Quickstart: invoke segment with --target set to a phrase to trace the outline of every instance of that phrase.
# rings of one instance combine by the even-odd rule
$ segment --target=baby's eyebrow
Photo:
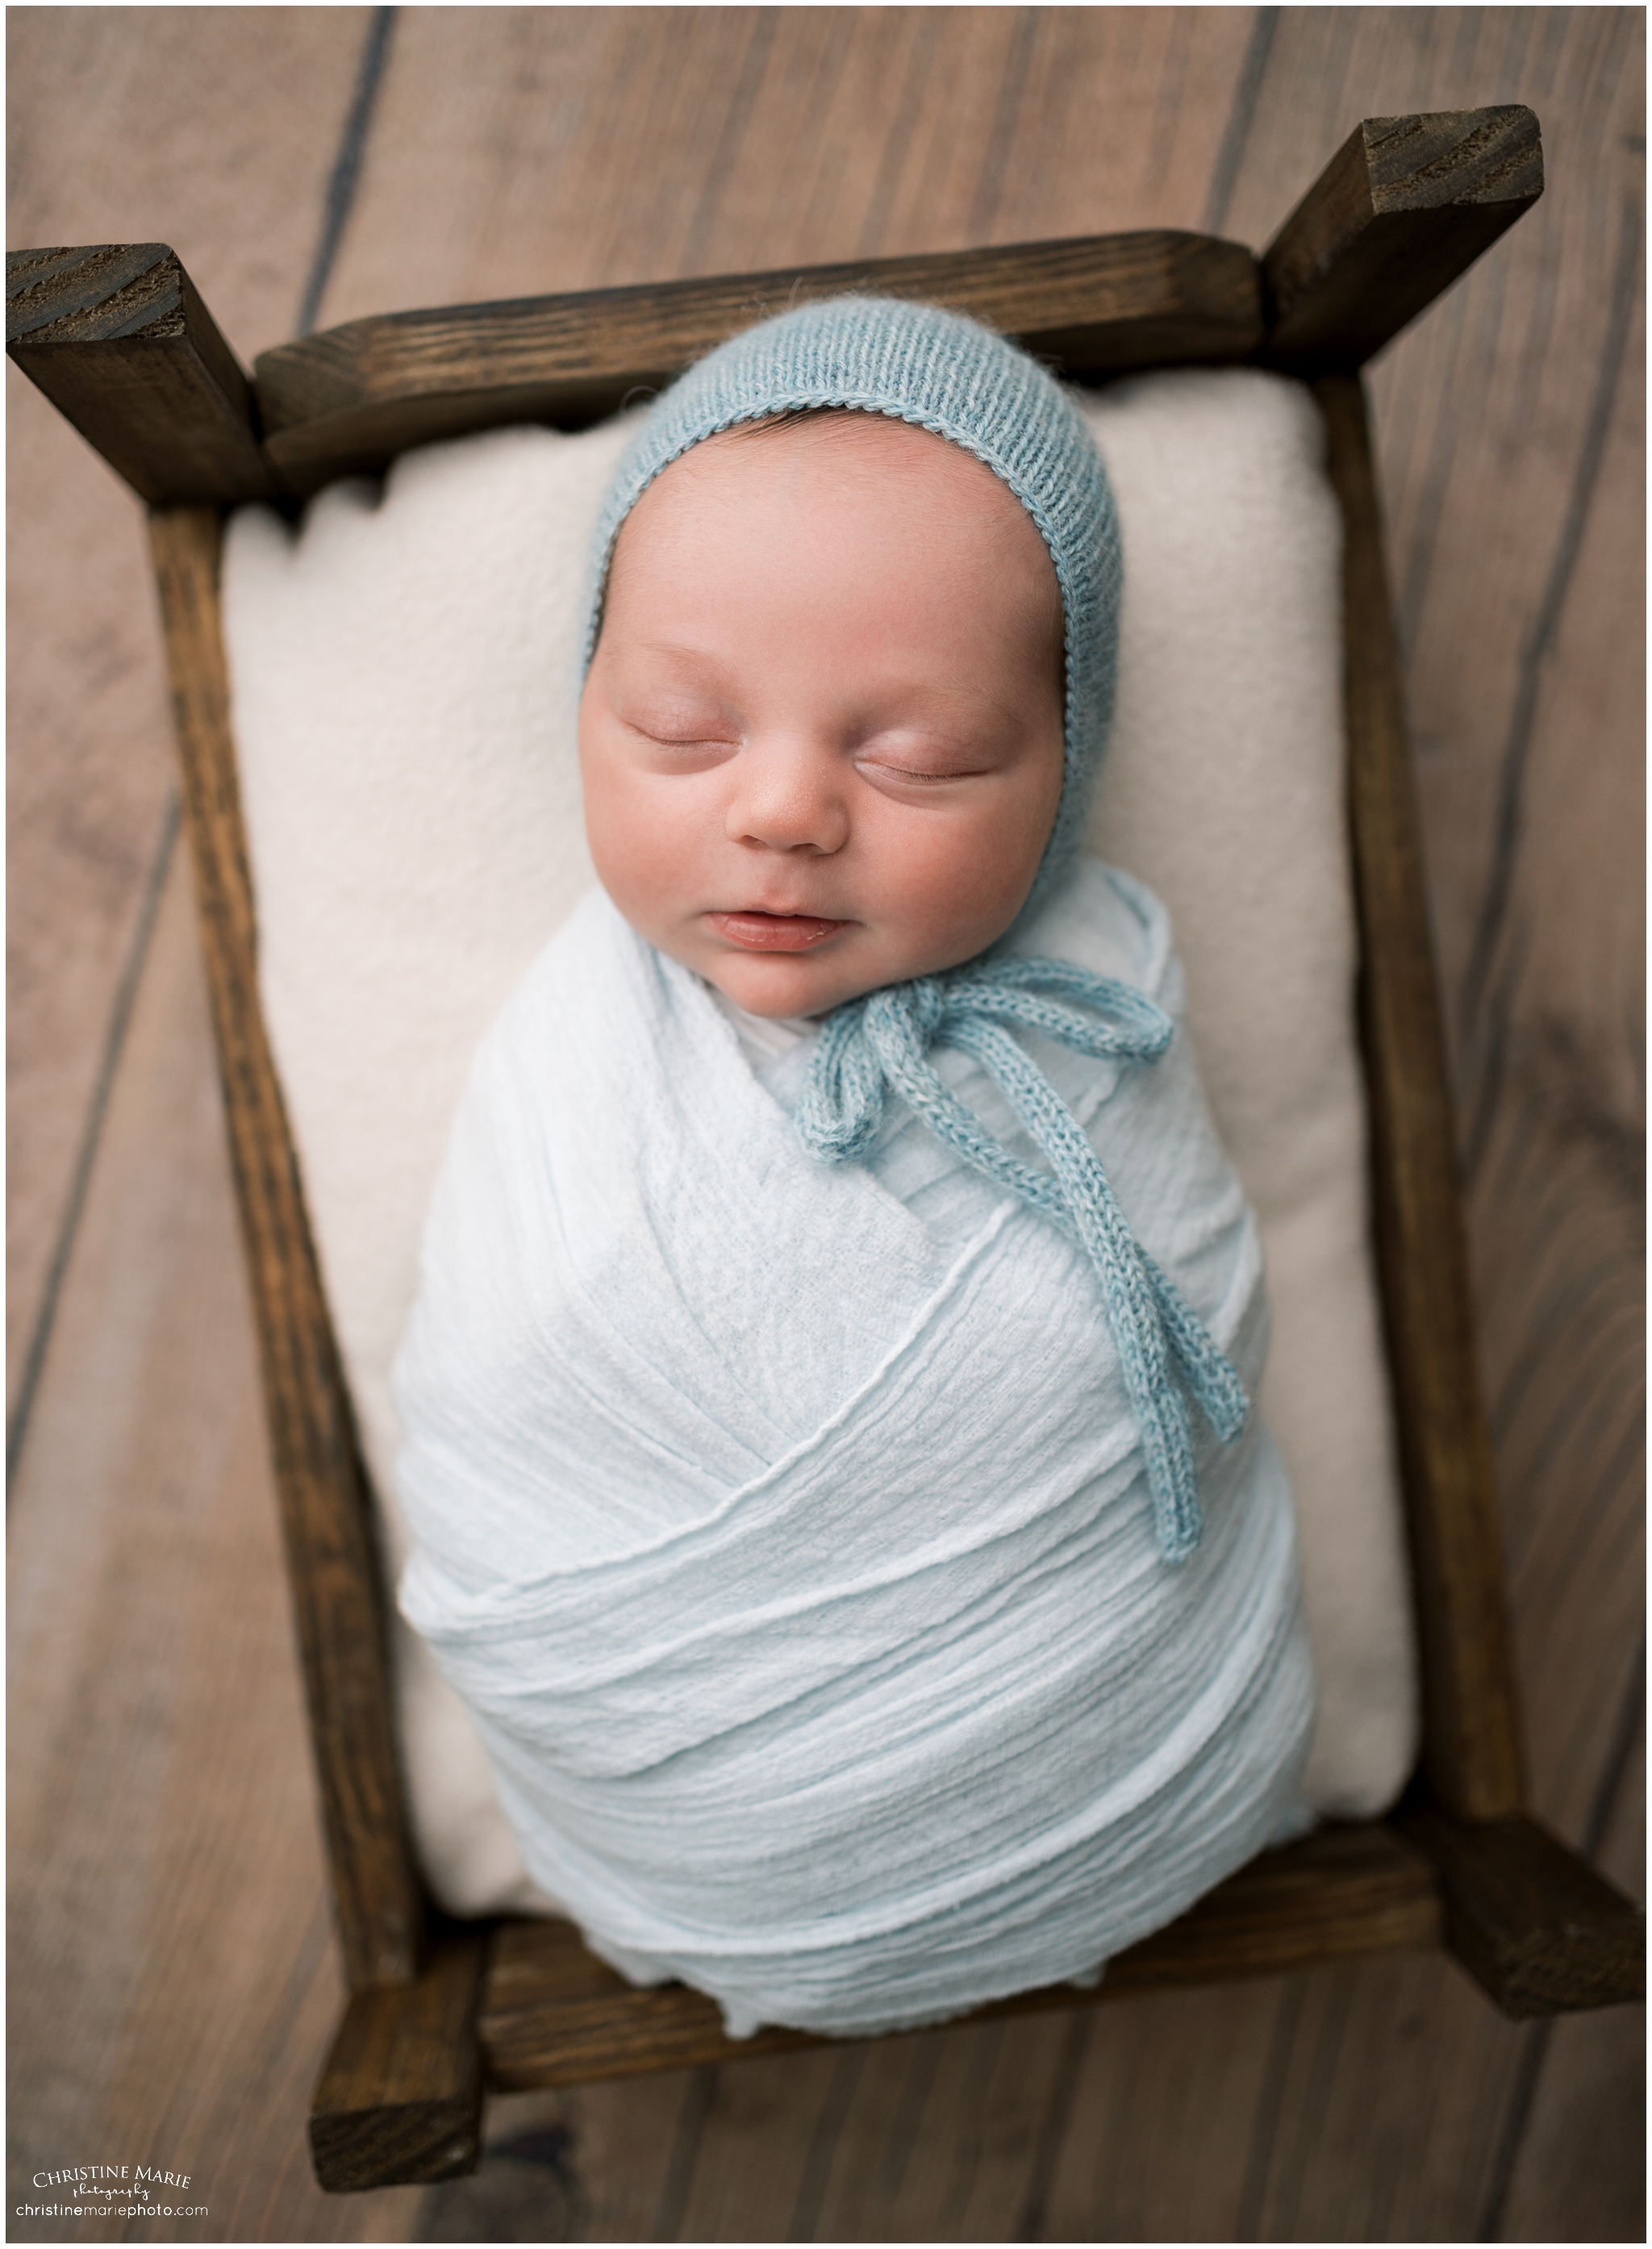
[[[610,658],[617,658],[621,666],[636,673],[635,684],[654,684],[723,698],[731,690],[732,679],[728,657],[695,643],[652,639],[626,640],[609,651]]]
[[[948,678],[918,678],[888,683],[888,691],[897,694],[912,693],[967,706],[971,712],[982,712],[991,719],[1014,726],[1022,715],[1017,707],[986,690],[972,687]]]
[[[684,658],[698,664],[715,665],[722,660],[712,651],[691,643],[680,643],[660,640],[641,640],[630,643],[630,648],[641,652]]]

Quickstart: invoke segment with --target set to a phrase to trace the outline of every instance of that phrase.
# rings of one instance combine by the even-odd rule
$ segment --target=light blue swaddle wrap
[[[783,316],[716,353],[663,397],[616,478],[595,548],[591,643],[616,528],[654,474],[714,430],[793,406],[851,406],[917,421],[981,454],[1027,505],[1055,558],[1067,620],[1067,773],[1060,814],[1027,907],[988,956],[838,1008],[813,1047],[754,1072],[706,985],[643,942],[597,893],[542,954],[478,1053],[426,1229],[420,1296],[397,1367],[401,1500],[415,1544],[401,1603],[475,1717],[531,1874],[638,1981],[677,1976],[715,1995],[737,2033],[764,2021],[859,2032],[940,2019],[995,1996],[1091,1972],[1291,1826],[1313,1705],[1288,1488],[1275,1448],[1243,1406],[1260,1373],[1267,1324],[1256,1226],[1211,1130],[1181,1023],[1181,985],[1163,911],[1140,885],[1075,856],[1111,708],[1119,562],[1110,496],[1086,432],[1050,378],[985,330],[933,308],[850,299]]]

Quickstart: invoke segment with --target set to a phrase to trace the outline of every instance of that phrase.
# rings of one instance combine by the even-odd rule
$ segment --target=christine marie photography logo
[[[14,2214],[17,2218],[203,2218],[210,2214],[208,2205],[192,2197],[192,2176],[151,2164],[92,2164],[36,2171],[30,2181],[39,2199],[15,2204]]]

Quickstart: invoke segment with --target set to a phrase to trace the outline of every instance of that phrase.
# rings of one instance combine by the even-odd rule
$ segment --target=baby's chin
[[[752,1015],[774,1019],[792,1019],[823,1015],[893,979],[885,974],[857,973],[846,965],[809,958],[735,954],[701,959],[691,964],[735,1005]]]
[[[864,947],[843,947],[844,957],[834,960],[829,945],[819,953],[802,955],[716,952],[684,961],[748,1014],[770,1019],[818,1018],[873,991],[959,965],[959,955],[950,952],[943,958],[896,959]]]

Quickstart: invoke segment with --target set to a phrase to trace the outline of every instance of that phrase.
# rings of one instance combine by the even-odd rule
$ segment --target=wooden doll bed
[[[368,318],[263,354],[249,383],[172,252],[160,244],[21,251],[8,259],[11,355],[149,505],[203,936],[339,1928],[351,1997],[314,2098],[309,2130],[318,2179],[334,2191],[450,2177],[475,2165],[484,2094],[764,2053],[817,2041],[778,2030],[732,2044],[711,2000],[678,1986],[635,1991],[590,1957],[566,1922],[451,1923],[430,1903],[412,1853],[393,1720],[382,1583],[368,1494],[258,996],[254,925],[217,601],[222,512],[248,499],[293,507],[341,474],[379,471],[406,447],[510,423],[591,423],[773,307],[856,285],[956,305],[1014,336],[1073,381],[1172,364],[1261,363],[1310,380],[1327,423],[1331,473],[1344,515],[1345,689],[1376,1247],[1401,1461],[1424,1695],[1422,1763],[1409,1793],[1387,1819],[1331,1826],[1242,1870],[1174,1925],[1112,1961],[1097,1998],[1443,1943],[1509,2014],[1531,2015],[1634,1998],[1644,1988],[1640,1914],[1529,1816],[1485,1425],[1478,1391],[1456,1154],[1360,366],[1520,216],[1542,189],[1538,120],[1522,107],[1366,120],[1260,257],[1209,237],[1154,231]],[[1077,2004],[1067,1986],[982,2011]]]

